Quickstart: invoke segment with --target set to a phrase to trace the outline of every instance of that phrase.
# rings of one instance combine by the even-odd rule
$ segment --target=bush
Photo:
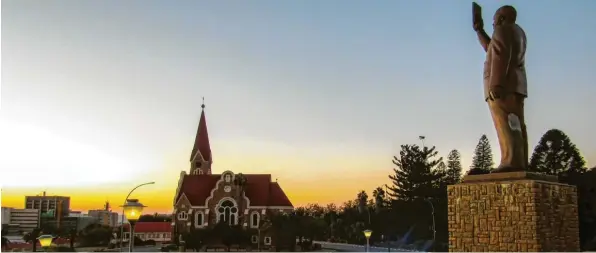
[[[313,247],[314,250],[321,250],[322,249],[322,245],[319,243],[315,243]]]
[[[143,242],[145,243],[143,245],[155,246],[156,245],[156,241],[150,239]]]
[[[140,237],[136,236],[135,236],[133,241],[134,243],[134,245],[141,246],[145,245],[145,241],[143,241]]]

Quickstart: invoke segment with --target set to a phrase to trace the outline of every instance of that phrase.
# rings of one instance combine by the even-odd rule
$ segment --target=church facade
[[[292,204],[278,183],[273,181],[270,174],[249,174],[235,173],[229,170],[216,174],[212,174],[213,157],[211,151],[208,134],[204,106],[203,104],[199,123],[193,148],[190,158],[190,170],[181,172],[174,200],[174,214],[173,218],[176,232],[178,236],[191,230],[208,228],[222,222],[231,226],[241,226],[244,228],[263,229],[267,214],[279,212],[291,212],[294,208]],[[250,238],[254,242],[259,241],[264,245],[272,245],[272,237],[263,232],[263,238]]]

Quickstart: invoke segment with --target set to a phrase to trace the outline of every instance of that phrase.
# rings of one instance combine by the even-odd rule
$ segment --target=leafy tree
[[[230,251],[229,247],[233,243],[234,239],[233,236],[234,238],[233,230],[230,225],[228,225],[225,221],[221,220],[218,224],[217,223],[213,229],[213,232],[216,237],[221,238],[221,243],[227,247],[226,251]]]
[[[461,162],[461,156],[458,150],[455,149],[450,151],[447,157],[447,159],[446,180],[447,184],[455,184],[460,182],[461,178],[462,167]]]
[[[188,233],[183,236],[186,243],[185,245],[187,249],[193,249],[197,252],[200,251],[203,246],[213,238],[209,235],[211,235],[213,231],[213,229],[207,228],[203,229],[194,229],[192,230]]]
[[[33,231],[24,235],[23,238],[24,241],[28,243],[32,243],[32,252],[36,252],[37,240],[37,239],[41,234],[41,229],[37,228],[35,229],[33,229]]]
[[[9,240],[4,236],[7,236],[7,226],[6,224],[2,224],[1,237],[1,245],[3,249],[9,242]]]
[[[295,239],[297,235],[297,231],[296,224],[293,220],[294,213],[289,214],[273,212],[268,214],[266,218],[268,223],[270,223],[273,230],[276,235],[276,239],[274,243],[277,250],[283,249],[287,249],[292,252],[295,251],[295,247],[296,243]]]
[[[69,240],[70,248],[74,253],[74,245],[77,235],[77,230],[73,228],[69,232]]]
[[[480,139],[475,149],[473,160],[471,165],[468,174],[472,175],[475,174],[485,174],[490,172],[493,168],[494,164],[492,154],[492,150],[487,136],[483,134]]]
[[[9,241],[6,237],[2,236],[1,239],[1,247],[3,248],[8,245],[8,241]]]
[[[388,176],[392,181],[392,186],[388,186],[389,192],[389,196],[396,200],[401,200],[410,201],[415,199],[433,197],[438,194],[435,187],[437,180],[440,180],[443,176],[436,168],[442,162],[442,158],[437,158],[438,153],[434,146],[430,148],[426,147],[422,148],[416,145],[402,145],[399,157],[394,156],[393,164],[397,166],[394,170],[394,175]]]
[[[94,246],[97,245],[106,245],[109,243],[113,236],[110,228],[97,224],[91,224],[81,231],[79,236],[79,240],[82,245]]]
[[[550,175],[561,176],[565,176],[572,173],[582,173],[586,171],[585,162],[579,151],[566,134],[560,130],[556,129],[551,129],[542,136],[531,157],[529,165],[529,170]]]
[[[576,176],[570,180],[574,182],[577,187],[578,197],[578,205],[579,225],[580,239],[582,251],[596,251],[596,183],[596,170],[591,169],[586,172]]]

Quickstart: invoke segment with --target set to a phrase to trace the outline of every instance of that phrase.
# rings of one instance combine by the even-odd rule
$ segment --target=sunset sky
[[[462,152],[465,170],[469,166],[474,148],[483,132],[489,136],[497,164],[499,157],[496,136],[482,93],[482,69],[485,56],[471,27],[471,1],[420,0],[336,1],[229,1],[113,0],[91,1],[57,0],[2,0],[2,72],[0,128],[0,157],[2,206],[23,207],[25,194],[71,195],[72,210],[100,209],[106,199],[119,206],[130,189],[140,183],[154,180],[157,184],[140,188],[135,195],[153,212],[169,212],[180,171],[190,169],[188,162],[200,114],[201,97],[205,96],[207,120],[214,160],[213,172],[272,173],[295,204],[341,202],[354,198],[359,190],[371,190],[388,182],[392,156],[398,152],[400,144],[421,144],[417,136],[426,135],[426,145],[436,145],[442,156],[455,148]],[[591,166],[596,165],[596,141],[594,103],[596,72],[596,33],[589,33],[596,25],[596,0],[479,1],[483,8],[487,31],[492,33],[492,14],[502,4],[513,4],[519,11],[518,23],[526,30],[528,41],[527,66],[530,94],[525,106],[531,146],[551,127],[566,131]]]

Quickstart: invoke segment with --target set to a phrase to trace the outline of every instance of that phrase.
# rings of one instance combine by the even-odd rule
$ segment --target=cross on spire
[[[204,109],[205,108],[204,97],[202,97],[202,103],[201,108]]]

